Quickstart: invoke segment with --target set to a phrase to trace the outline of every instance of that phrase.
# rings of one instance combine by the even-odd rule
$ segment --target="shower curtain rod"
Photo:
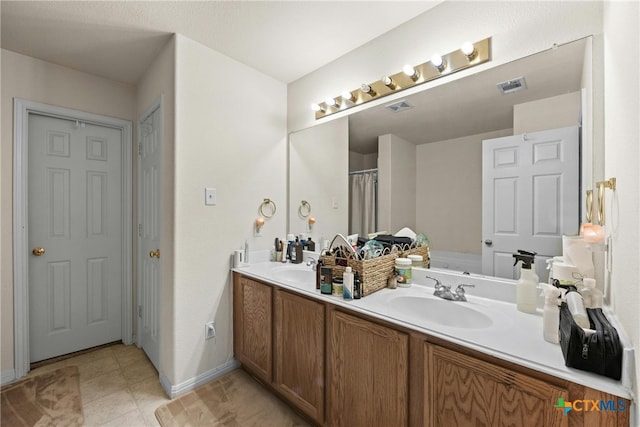
[[[349,175],[362,174],[370,172],[376,172],[377,174],[378,169],[376,168],[372,168],[374,169],[370,169],[358,171],[349,172]]]

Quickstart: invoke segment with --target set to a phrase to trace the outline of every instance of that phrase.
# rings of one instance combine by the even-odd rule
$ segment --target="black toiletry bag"
[[[560,322],[559,326],[560,344],[565,361],[565,365],[573,368],[592,372],[618,380],[621,378],[622,358],[622,348],[617,331],[606,318],[601,309],[586,309],[591,326],[589,327],[597,332],[589,336],[574,320],[566,303],[562,303],[560,309]]]

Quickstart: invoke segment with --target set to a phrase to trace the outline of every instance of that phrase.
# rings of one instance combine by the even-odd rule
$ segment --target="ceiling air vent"
[[[512,79],[504,82],[498,83],[497,86],[502,93],[503,94],[507,94],[512,93],[523,90],[527,89],[526,83],[524,77],[520,77],[518,78]]]
[[[385,108],[395,113],[396,113],[414,108],[413,107],[413,105],[409,103],[409,102],[405,100],[401,100],[401,101],[386,105]]]

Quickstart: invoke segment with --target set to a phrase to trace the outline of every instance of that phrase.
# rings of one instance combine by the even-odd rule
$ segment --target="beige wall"
[[[135,115],[135,88],[129,85],[118,83],[2,49],[1,60],[1,147],[0,152],[1,178],[0,197],[2,201],[0,212],[1,258],[0,262],[1,276],[0,292],[2,296],[1,305],[1,359],[0,365],[4,378],[5,372],[13,370],[13,288],[12,203],[13,191],[12,187],[13,167],[13,97],[134,121]]]
[[[429,237],[431,250],[475,254],[482,255],[482,140],[512,135],[512,129],[496,131],[449,140],[418,145],[416,149],[417,177],[416,198],[416,229]]]
[[[378,230],[394,233],[405,227],[416,230],[416,145],[391,134],[378,136]]]
[[[272,248],[274,236],[283,236],[286,224],[286,151],[287,147],[286,120],[286,86],[246,66],[178,34],[176,45],[175,177],[174,204],[175,226],[173,287],[171,291],[173,304],[172,329],[163,333],[173,335],[171,347],[174,363],[170,379],[173,385],[180,385],[200,375],[208,373],[232,360],[232,292],[229,256],[247,240],[251,250]],[[279,206],[276,215],[267,221],[262,230],[264,237],[253,237],[253,225],[258,213],[258,207],[265,197],[271,199]],[[204,187],[215,187],[217,191],[217,206],[204,206]],[[211,320],[216,320],[217,338],[204,342],[204,324]]]
[[[604,11],[605,94],[605,178],[617,177],[617,187],[614,194],[611,190],[606,190],[608,217],[606,225],[607,233],[611,236],[612,256],[612,272],[610,278],[610,293],[614,310],[634,344],[636,355],[636,373],[635,396],[640,396],[638,381],[640,377],[640,188],[640,150],[639,146],[640,124],[640,86],[638,76],[639,60],[636,47],[640,44],[638,29],[640,25],[640,7],[638,2],[607,2]],[[629,54],[630,45],[636,49],[636,54]],[[636,422],[640,422],[640,414],[636,413]]]
[[[174,36],[164,47],[137,84],[136,115],[136,122],[153,105],[158,98],[162,97],[162,199],[162,245],[161,249],[162,257],[162,282],[160,315],[161,321],[160,364],[159,368],[160,374],[168,378],[175,378],[174,337],[174,308],[173,304],[174,276],[174,189],[175,111],[175,76],[176,44]],[[134,282],[137,282],[137,275],[134,274]],[[137,162],[134,162],[134,169],[137,169]],[[137,189],[134,184],[134,195]]]
[[[579,91],[525,103],[519,104],[514,106],[513,133],[515,135],[578,125],[580,122],[581,96]]]

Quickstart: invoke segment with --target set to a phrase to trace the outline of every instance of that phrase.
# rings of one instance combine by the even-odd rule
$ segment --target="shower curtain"
[[[377,176],[377,170],[358,173],[354,173],[349,176],[350,191],[349,216],[349,234],[358,234],[365,237],[370,233],[375,232],[377,226],[376,222],[377,206],[376,200],[377,192],[376,186]]]

